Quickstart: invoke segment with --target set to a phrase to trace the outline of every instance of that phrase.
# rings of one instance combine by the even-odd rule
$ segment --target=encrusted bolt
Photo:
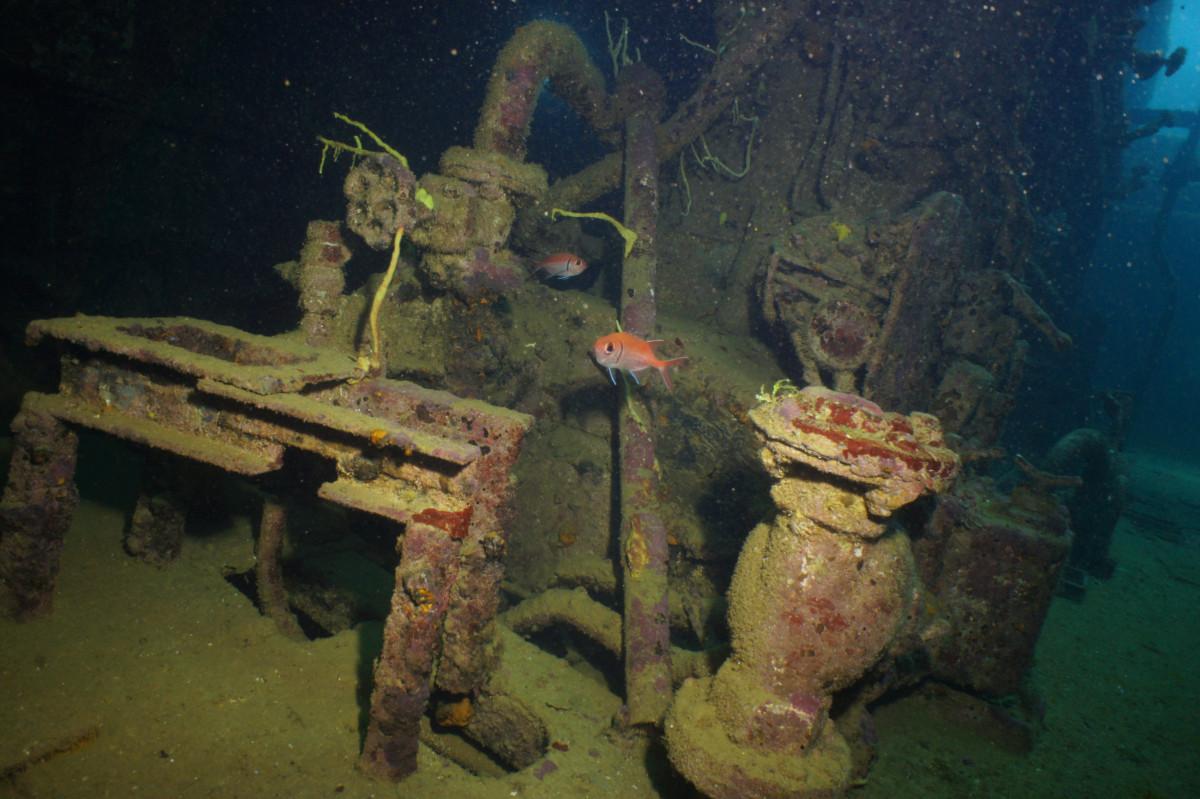
[[[404,588],[411,601],[418,606],[432,604],[433,594],[431,586],[433,581],[430,572],[426,569],[420,569],[405,576],[403,580]]]
[[[482,538],[480,542],[485,555],[489,560],[496,561],[503,559],[506,553],[506,542],[503,536],[497,531],[492,531],[485,534]]]

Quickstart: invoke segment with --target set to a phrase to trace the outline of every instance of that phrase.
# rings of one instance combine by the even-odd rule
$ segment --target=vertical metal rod
[[[643,398],[644,392],[629,391],[620,406],[618,424],[621,527],[620,545],[624,603],[623,644],[628,723],[659,726],[669,705],[671,696],[666,530],[658,509],[658,480],[652,408]],[[656,313],[655,288],[659,164],[656,137],[657,108],[651,100],[626,120],[624,200],[624,223],[638,235],[636,243],[622,266],[621,313],[623,329],[638,336],[653,338]],[[661,97],[661,82],[648,68],[631,69],[622,76],[641,98]]]
[[[263,503],[257,544],[255,573],[258,598],[261,611],[272,620],[281,633],[294,640],[304,640],[305,636],[296,617],[289,608],[286,590],[284,586],[280,561],[287,528],[287,509],[284,503],[273,497],[266,497]]]

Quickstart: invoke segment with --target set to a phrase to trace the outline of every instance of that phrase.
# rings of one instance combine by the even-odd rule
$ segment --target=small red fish
[[[638,383],[637,372],[650,368],[657,369],[669,390],[673,389],[669,374],[669,368],[680,364],[688,358],[682,357],[666,360],[658,360],[651,346],[663,340],[646,340],[627,332],[617,332],[600,337],[593,346],[593,357],[599,365],[607,368],[612,382],[616,383],[614,369],[626,371]]]
[[[547,256],[536,262],[533,268],[548,278],[565,279],[577,276],[588,268],[588,263],[580,257],[572,253],[566,252],[559,252]]]

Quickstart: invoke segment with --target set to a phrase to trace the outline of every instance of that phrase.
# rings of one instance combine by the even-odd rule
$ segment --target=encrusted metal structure
[[[415,770],[419,723],[436,679],[437,688],[462,694],[479,688],[493,665],[487,629],[495,615],[506,540],[502,522],[509,494],[509,472],[532,420],[526,415],[388,378],[353,381],[356,365],[348,355],[308,346],[296,338],[270,338],[187,317],[131,319],[80,316],[32,322],[26,334],[30,344],[53,339],[64,347],[58,393],[29,393],[13,426],[16,438],[10,479],[0,506],[0,580],[9,613],[24,619],[49,612],[62,542],[78,497],[72,485],[78,440],[72,430],[80,426],[250,478],[281,470],[288,450],[302,450],[331,460],[337,475],[318,488],[320,498],[388,519],[402,525],[395,588],[375,676],[363,767],[393,779]],[[259,547],[260,559],[276,551],[284,514],[272,498],[263,512],[268,545]],[[138,540],[152,552],[171,552],[175,547]],[[144,526],[144,538],[160,527],[169,535],[174,525]],[[264,592],[277,597],[270,613],[279,622],[279,591]]]
[[[732,652],[714,677],[687,681],[676,694],[664,729],[672,763],[706,796],[724,799],[749,796],[800,799],[841,796],[853,781],[855,765],[849,742],[830,716],[834,694],[858,682],[879,659],[889,657],[920,624],[921,588],[907,535],[888,521],[894,512],[924,495],[948,490],[960,470],[960,458],[946,446],[938,420],[928,414],[887,412],[860,397],[814,386],[769,400],[749,412],[763,442],[762,463],[776,481],[771,493],[779,514],[752,530],[741,553],[729,592]]]

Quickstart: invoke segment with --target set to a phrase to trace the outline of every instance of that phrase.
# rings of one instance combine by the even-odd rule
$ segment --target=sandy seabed
[[[599,796],[689,796],[684,785],[644,773],[647,752],[615,741],[604,731],[620,700],[591,680],[544,674],[547,684],[592,712],[593,730],[580,729],[572,747],[590,754],[576,773],[544,781],[534,776],[544,763],[508,777],[482,779],[422,747],[418,774],[395,786],[370,780],[355,771],[374,636],[361,628],[302,644],[285,639],[221,573],[252,562],[252,524],[244,518],[213,534],[188,538],[179,562],[160,570],[130,559],[120,548],[129,492],[100,484],[86,491],[66,542],[53,615],[24,625],[0,620],[0,775],[0,797],[420,797]],[[927,692],[915,692],[877,708],[880,756],[867,782],[851,794],[858,797],[1025,797],[1171,799],[1200,796],[1200,689],[1194,675],[1200,643],[1200,469],[1145,455],[1130,457],[1130,509],[1113,542],[1118,571],[1110,581],[1091,584],[1082,602],[1056,598],[1041,638],[1032,681],[1047,711],[1031,752],[1018,752],[994,726],[947,713]]]

